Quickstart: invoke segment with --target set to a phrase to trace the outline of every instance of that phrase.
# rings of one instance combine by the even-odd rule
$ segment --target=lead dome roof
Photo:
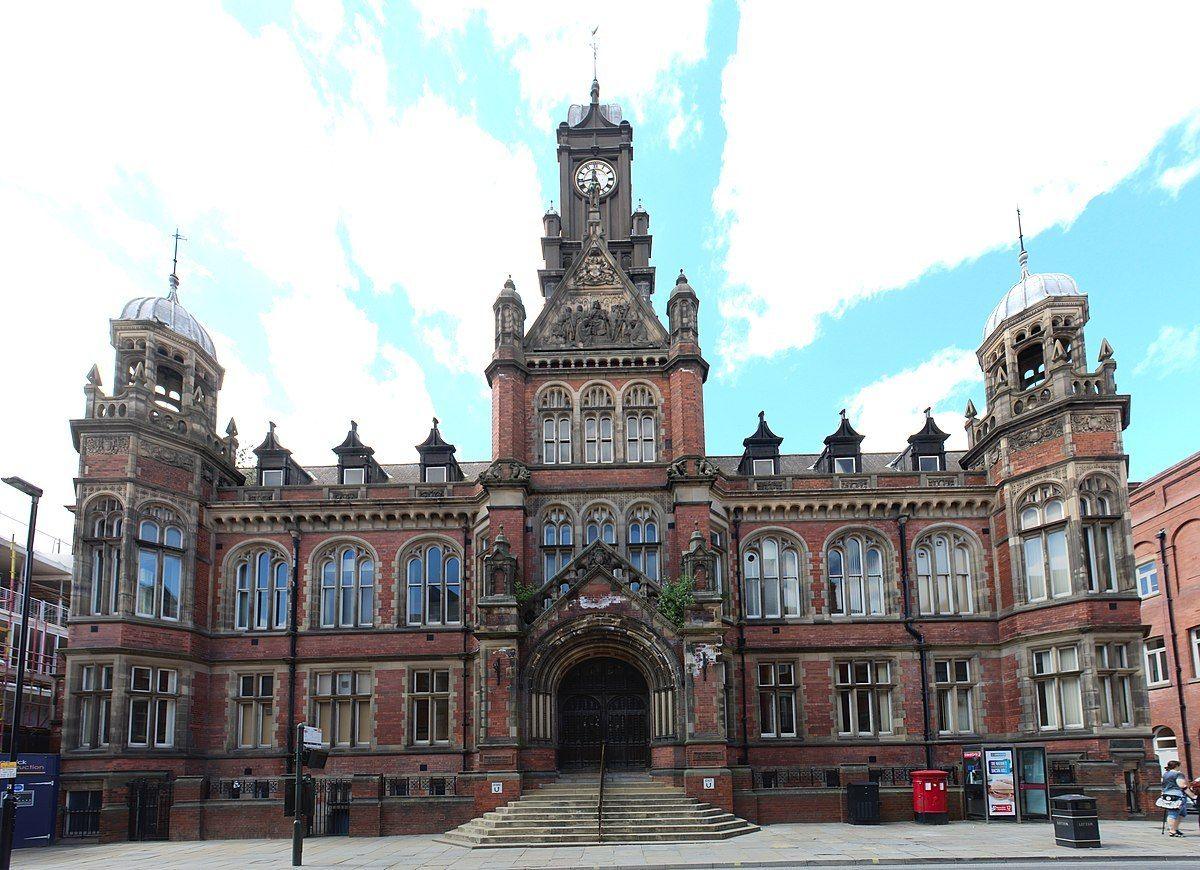
[[[182,306],[173,287],[167,297],[151,296],[136,298],[125,304],[118,319],[161,323],[178,335],[194,342],[210,356],[216,359],[215,348],[211,337],[202,325]]]

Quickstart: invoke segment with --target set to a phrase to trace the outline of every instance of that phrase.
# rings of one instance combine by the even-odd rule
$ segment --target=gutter
[[[1157,535],[1163,572],[1163,587],[1168,616],[1172,652],[1175,674],[1175,683],[1182,735],[1185,765],[1190,777],[1192,769],[1190,730],[1187,718],[1187,709],[1183,685],[1182,668],[1180,660],[1173,597],[1171,592],[1170,577],[1166,549],[1166,531],[1160,528]]]
[[[923,744],[926,768],[933,768],[931,728],[929,709],[930,705],[928,671],[928,649],[922,633],[915,627],[911,609],[911,598],[906,526],[908,518],[906,514],[899,514],[897,519],[900,547],[901,586],[903,609],[903,624],[907,633],[914,639],[919,661],[922,708]]]
[[[301,536],[297,525],[291,530],[292,548],[291,580],[289,593],[289,651],[288,668],[289,682],[288,687],[287,750],[285,770],[289,773],[293,773],[295,753],[296,727],[296,713],[295,709],[297,670],[299,574],[299,556]]]
[[[468,742],[468,697],[467,684],[469,668],[468,663],[468,636],[470,632],[466,594],[469,589],[474,597],[474,589],[470,582],[473,574],[471,567],[473,563],[470,547],[470,530],[469,519],[464,517],[462,529],[463,556],[462,565],[462,581],[460,596],[460,615],[462,639],[462,660],[463,664],[461,706],[461,739],[462,747],[461,772],[467,772],[469,755]]]
[[[741,707],[741,764],[748,765],[748,721],[747,706],[748,692],[746,670],[745,612],[740,570],[741,565],[740,538],[741,508],[735,508],[732,519],[734,566],[734,588],[731,592],[736,592],[739,605],[738,610],[738,630],[737,651],[740,657]]]

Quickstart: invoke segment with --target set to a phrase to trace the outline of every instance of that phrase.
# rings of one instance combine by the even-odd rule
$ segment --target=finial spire
[[[172,272],[169,277],[169,287],[168,300],[178,303],[178,299],[177,290],[180,283],[177,273],[178,251],[179,241],[187,241],[187,238],[180,235],[178,225],[173,236],[174,242],[174,246]]]
[[[1019,242],[1020,251],[1019,256],[1019,263],[1021,271],[1021,279],[1029,278],[1028,259],[1028,255],[1025,249],[1023,241],[1023,231],[1021,221],[1021,212],[1018,206],[1017,211]]]
[[[599,27],[598,25],[591,31],[591,45],[593,56],[593,77],[594,87],[598,87],[598,44],[597,35]]]

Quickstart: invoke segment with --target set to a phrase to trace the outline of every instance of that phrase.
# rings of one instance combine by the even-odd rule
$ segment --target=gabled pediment
[[[634,611],[646,620],[665,624],[658,612],[652,595],[657,593],[658,586],[648,579],[610,546],[598,540],[583,549],[559,574],[542,586],[533,597],[533,605],[538,611],[531,624],[537,624],[563,616],[569,610],[573,616],[617,610],[629,615]]]
[[[638,291],[607,248],[602,236],[592,233],[585,239],[582,255],[575,259],[526,335],[524,345],[527,352],[601,348],[666,348],[669,344],[669,336],[650,304]]]

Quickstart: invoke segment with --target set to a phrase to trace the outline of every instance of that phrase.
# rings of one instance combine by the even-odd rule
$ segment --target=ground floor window
[[[949,659],[947,660],[935,660],[934,667],[938,713],[938,729],[940,734],[969,733],[973,731],[973,687],[971,663],[969,659]]]
[[[863,736],[892,733],[892,687],[890,661],[867,661],[836,662],[836,683],[838,695],[839,733],[844,736]]]
[[[317,673],[314,684],[315,717],[326,741],[333,747],[356,747],[369,746],[371,738],[371,676],[368,672],[350,671]]]
[[[245,674],[238,677],[238,719],[237,728],[239,748],[260,748],[272,746],[274,741],[274,726],[273,703],[274,676],[267,674]]]
[[[99,836],[99,821],[102,797],[102,791],[97,790],[72,790],[67,792],[64,805],[65,815],[63,826],[63,838]]]
[[[131,668],[130,685],[128,745],[138,747],[172,748],[174,744],[178,688],[178,672],[172,669],[135,666]]]
[[[416,670],[410,674],[410,705],[411,739],[414,744],[449,743],[449,670]]]
[[[789,663],[767,662],[759,664],[758,676],[760,708],[760,734],[764,737],[795,737],[797,733],[794,664]]]

